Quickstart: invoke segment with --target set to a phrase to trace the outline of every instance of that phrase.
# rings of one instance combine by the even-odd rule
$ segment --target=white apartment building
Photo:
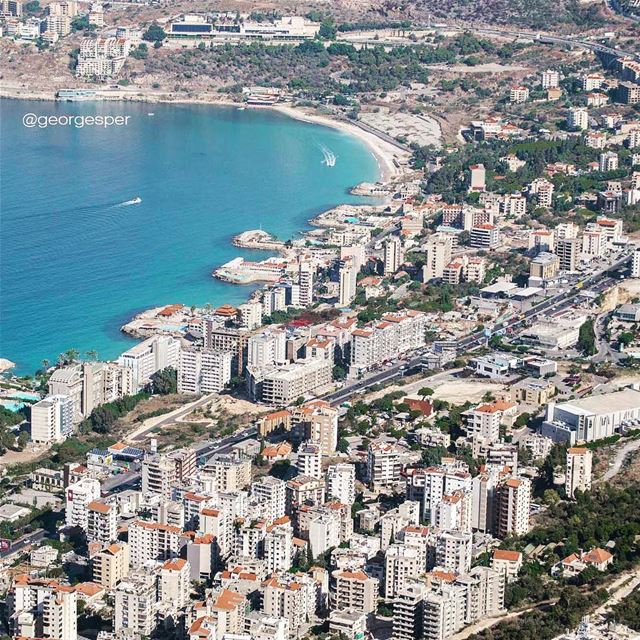
[[[30,577],[22,575],[15,578],[7,596],[7,609],[12,637],[39,638],[54,640],[77,640],[77,593],[74,587],[58,583],[57,581]]]
[[[353,258],[349,258],[341,260],[339,268],[339,287],[338,306],[341,308],[349,307],[353,301],[356,295],[357,277],[358,269]]]
[[[421,561],[421,555],[419,550],[415,547],[399,544],[392,544],[387,550],[385,554],[385,576],[384,597],[387,599],[395,598],[406,586],[413,579],[418,578],[420,574],[424,572],[424,567]]]
[[[526,87],[521,85],[511,86],[509,97],[511,103],[517,104],[526,102],[529,98],[529,89]]]
[[[585,74],[582,78],[582,85],[583,91],[589,92],[602,87],[605,81],[605,77],[601,74]]]
[[[552,201],[554,189],[554,184],[544,178],[537,178],[531,182],[528,187],[528,194],[531,196],[536,195],[539,207],[550,208],[552,205]]]
[[[177,369],[180,353],[180,341],[171,336],[157,335],[147,339],[121,354],[118,360],[118,365],[132,370],[133,376],[133,383],[137,391],[150,382],[151,376],[155,373],[168,367]]]
[[[286,572],[290,569],[292,564],[293,532],[289,519],[287,517],[285,522],[279,523],[274,525],[268,529],[263,541],[264,559],[267,573],[270,574],[281,572]]]
[[[574,447],[567,450],[566,461],[566,469],[565,490],[567,497],[573,498],[576,491],[590,491],[591,487],[592,459],[593,455],[591,450],[585,447]]]
[[[137,568],[151,561],[155,562],[174,558],[178,556],[180,547],[180,539],[182,532],[180,528],[170,525],[141,520],[136,520],[129,525],[130,564],[132,568]]]
[[[403,467],[400,449],[395,445],[390,443],[373,441],[369,445],[367,453],[367,477],[370,484],[374,487],[390,486],[402,480],[401,474]]]
[[[423,282],[427,282],[433,279],[442,278],[446,267],[451,262],[452,250],[452,242],[450,237],[446,236],[433,236],[425,246],[425,262],[422,268],[422,278]]]
[[[110,37],[106,38],[100,37],[96,38],[84,38],[81,44],[75,73],[79,77],[98,77],[103,78],[115,76],[121,69],[129,53],[131,44],[129,40]]]
[[[73,432],[74,404],[70,397],[63,395],[53,395],[47,397],[31,406],[31,440],[35,443],[49,444],[63,440]]]
[[[249,330],[253,330],[261,326],[262,326],[263,306],[261,302],[256,300],[252,300],[238,306],[238,311],[240,322],[242,327]]]
[[[423,636],[425,640],[444,640],[455,634],[466,624],[466,604],[465,599],[466,589],[460,585],[452,584],[443,584],[436,592],[426,593],[424,600],[424,619]]]
[[[130,371],[113,363],[95,362],[86,362],[58,368],[50,377],[48,383],[49,396],[65,395],[73,401],[73,421],[76,423],[89,416],[93,409],[101,404],[133,393],[133,379]]]
[[[336,451],[338,440],[338,410],[330,406],[328,402],[321,400],[312,400],[293,412],[292,418],[295,423],[297,421],[305,423],[305,432],[310,442],[319,445],[322,455],[332,456]]]
[[[599,157],[599,172],[607,172],[614,171],[618,169],[619,163],[619,158],[618,154],[612,151],[601,153]]]
[[[475,248],[488,249],[493,249],[500,245],[500,232],[498,227],[492,224],[486,223],[472,227],[470,234],[470,246]]]
[[[632,258],[631,277],[636,278],[640,278],[640,248],[637,248],[634,252]]]
[[[318,479],[322,478],[322,453],[319,445],[307,442],[300,445],[297,455],[297,467],[300,474]]]
[[[471,568],[472,556],[473,538],[470,532],[466,533],[459,531],[444,531],[436,535],[436,565],[440,568],[459,574],[467,573]]]
[[[284,516],[286,512],[286,484],[283,480],[270,476],[264,476],[252,483],[251,488],[251,494],[252,500],[260,510],[262,516],[267,522],[271,522]]]
[[[142,492],[144,495],[155,494],[162,496],[168,501],[171,497],[173,484],[177,479],[176,463],[168,456],[164,454],[151,454],[145,456],[142,462]]]
[[[435,511],[437,506],[443,499],[444,495],[451,495],[457,491],[470,491],[472,486],[472,478],[467,469],[445,464],[437,467],[431,467],[425,470],[424,478],[425,480],[423,510],[423,518],[431,520],[433,525],[435,522]]]
[[[337,511],[329,510],[325,510],[315,515],[309,520],[308,527],[309,548],[312,557],[316,558],[327,551],[332,548],[338,547],[342,541],[342,523],[340,515]]]
[[[585,108],[576,107],[569,110],[567,117],[567,124],[569,128],[574,129],[587,130],[589,127],[589,123],[588,110]]]
[[[94,500],[87,505],[88,516],[87,539],[90,542],[99,542],[105,547],[117,539],[117,529],[118,515],[116,505],[103,502],[98,500]]]
[[[295,636],[303,623],[307,621],[314,610],[316,587],[298,579],[286,580],[282,577],[273,577],[266,582],[263,587],[263,612],[269,616],[284,618],[288,620],[290,636]]]
[[[286,406],[291,404],[299,398],[316,393],[331,383],[332,379],[333,361],[329,359],[303,359],[291,364],[285,365],[273,371],[266,373],[262,381],[262,389],[261,398],[264,402],[280,406]]]
[[[144,637],[151,637],[156,627],[157,595],[157,572],[142,571],[133,572],[118,584],[115,594],[115,605],[114,628],[116,633],[127,633]]]
[[[495,534],[502,539],[514,535],[524,535],[530,530],[530,523],[531,483],[529,479],[521,477],[512,477],[498,485],[496,492],[496,498],[497,502],[495,512],[496,521]]]
[[[542,74],[542,88],[544,89],[555,88],[559,86],[560,76],[559,72],[555,70],[547,69]]]
[[[231,352],[208,350],[181,349],[178,367],[177,384],[179,393],[210,393],[222,391],[230,381],[233,356]]]
[[[260,333],[249,338],[247,342],[247,366],[253,368],[263,369],[287,363],[286,350],[286,334],[284,330],[280,329],[268,328]]]
[[[361,329],[356,329],[352,332],[351,341],[351,359],[350,374],[367,370],[379,365],[383,362],[397,358],[401,354],[423,347],[426,343],[427,319],[424,313],[412,310],[407,310],[402,312],[384,314],[379,322]]]
[[[240,491],[249,485],[251,481],[251,458],[238,451],[228,454],[220,453],[216,454],[209,459],[205,467],[205,472],[215,478],[219,491],[224,492],[229,492]]]
[[[338,464],[329,466],[327,470],[327,495],[331,498],[335,499],[344,504],[351,505],[355,502],[355,465],[350,463],[340,463]]]
[[[464,532],[470,532],[472,527],[472,493],[468,491],[459,490],[449,494],[445,494],[442,499],[435,508],[435,512],[432,515],[432,521],[439,530],[458,530]]]
[[[298,268],[299,300],[300,306],[305,307],[311,306],[313,299],[313,291],[315,272],[315,268],[311,262],[312,261],[300,261]]]
[[[393,236],[384,244],[384,275],[390,275],[397,272],[404,260],[402,244],[400,238]]]
[[[514,417],[517,413],[517,404],[503,401],[497,401],[490,403],[485,403],[478,406],[463,413],[465,420],[465,429],[468,436],[480,438],[489,443],[498,442],[500,438],[500,426],[505,420],[505,418]]]
[[[353,571],[337,570],[332,572],[332,587],[330,597],[332,609],[343,610],[367,614],[375,613],[377,609],[379,588],[379,582],[377,578],[369,577],[364,571]]]
[[[87,533],[89,518],[89,510],[88,505],[92,502],[100,498],[101,487],[100,483],[97,479],[85,477],[76,482],[69,485],[66,490],[65,525],[71,527],[78,527]]]
[[[160,569],[158,584],[158,595],[161,602],[169,604],[172,609],[177,610],[183,608],[188,604],[191,587],[190,580],[190,572],[191,568],[187,560],[180,558],[174,558],[166,561]]]

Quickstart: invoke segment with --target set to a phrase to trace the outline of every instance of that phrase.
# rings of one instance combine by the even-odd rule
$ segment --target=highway
[[[555,44],[563,46],[578,47],[589,50],[595,53],[602,53],[616,58],[627,57],[640,61],[640,56],[637,52],[609,47],[600,43],[584,39],[577,39],[534,32],[503,29],[466,25],[462,26],[454,25],[438,25],[433,27],[426,25],[416,25],[415,30],[459,31],[503,37],[522,38],[539,42],[543,44]],[[362,40],[346,35],[340,38],[341,41],[348,42],[354,45],[379,46],[387,47],[418,46],[424,43],[411,41],[407,38],[400,40],[396,38],[388,40],[382,39],[366,39]]]
[[[27,547],[33,543],[41,542],[46,536],[46,531],[43,529],[39,529],[35,531],[25,535],[13,542],[10,548],[4,551],[0,551],[0,558],[5,559],[9,558],[15,554],[22,551]]]
[[[197,446],[196,451],[197,460],[201,464],[215,454],[228,452],[233,445],[251,438],[255,436],[257,432],[255,425],[241,431],[217,440],[204,442]],[[141,472],[136,470],[112,476],[105,480],[102,484],[102,493],[103,497],[128,489],[136,488],[141,481]]]
[[[521,328],[525,323],[536,319],[540,316],[549,312],[559,312],[571,306],[580,293],[588,289],[598,294],[611,287],[617,281],[606,274],[611,271],[618,269],[630,261],[631,257],[628,253],[615,262],[595,274],[586,277],[570,289],[539,303],[523,313],[497,325],[489,332],[477,331],[464,337],[457,342],[459,352],[470,351],[486,343],[492,335],[501,334],[507,330]],[[372,386],[402,376],[404,370],[419,366],[423,360],[422,356],[416,356],[405,362],[398,362],[385,370],[371,374],[364,379],[345,386],[341,389],[322,397],[334,406],[338,405],[348,400],[351,396]]]

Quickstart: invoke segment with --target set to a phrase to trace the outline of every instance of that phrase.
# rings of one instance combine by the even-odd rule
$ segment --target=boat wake
[[[113,205],[113,208],[117,208],[135,205],[139,204],[143,201],[140,197],[136,197],[132,199],[127,201],[126,201]]]
[[[334,167],[336,163],[337,156],[330,150],[323,146],[321,148],[324,160],[320,161],[328,167]]]

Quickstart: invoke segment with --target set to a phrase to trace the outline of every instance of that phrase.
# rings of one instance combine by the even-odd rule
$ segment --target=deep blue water
[[[210,275],[212,269],[242,253],[230,244],[232,235],[261,226],[281,238],[294,237],[316,213],[341,202],[362,202],[346,190],[360,181],[377,179],[377,161],[359,140],[332,129],[295,121],[269,111],[201,106],[152,105],[137,103],[60,103],[1,100],[0,105],[0,355],[17,363],[16,373],[32,373],[46,357],[51,360],[67,349],[96,350],[102,359],[114,358],[133,343],[118,330],[138,310],[167,303],[202,304],[240,303],[251,289],[215,281]],[[106,128],[57,126],[28,128],[21,123],[25,112],[40,115],[130,115],[128,126]],[[323,165],[323,146],[338,156],[334,168]],[[143,200],[140,205],[121,206],[138,195]]]

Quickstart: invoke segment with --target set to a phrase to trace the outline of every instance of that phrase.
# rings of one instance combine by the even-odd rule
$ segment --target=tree
[[[153,42],[155,46],[162,43],[166,38],[166,33],[158,24],[154,23],[143,33],[143,40],[150,42]]]
[[[136,59],[146,59],[148,54],[148,46],[144,43],[140,43],[139,46],[130,53],[131,56]],[[193,310],[192,313],[193,316]]]
[[[578,346],[584,353],[584,354],[589,356],[593,355],[597,352],[595,331],[594,327],[594,323],[592,319],[588,319],[581,325],[579,332]]]
[[[329,18],[323,21],[320,26],[318,33],[319,38],[326,40],[336,40],[337,28],[333,19]]]
[[[432,396],[434,394],[434,390],[432,388],[428,387],[423,387],[418,391],[418,395],[422,397],[423,399],[426,397]]]
[[[94,24],[90,23],[88,15],[83,15],[74,17],[71,24],[72,31],[93,31],[98,27]]]
[[[268,474],[279,479],[284,479],[287,475],[289,471],[292,463],[288,460],[281,460],[274,463]]]
[[[177,393],[177,372],[171,366],[151,374],[149,387],[148,391],[154,394],[165,395]]]

